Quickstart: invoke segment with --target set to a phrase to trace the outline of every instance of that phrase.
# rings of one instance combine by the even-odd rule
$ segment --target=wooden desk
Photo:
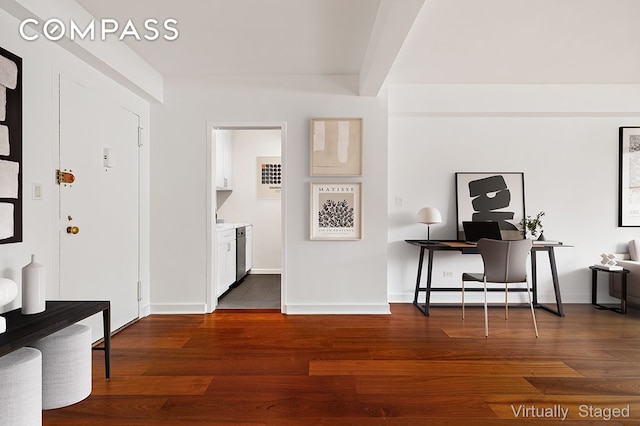
[[[4,355],[33,343],[38,340],[100,312],[103,312],[104,346],[99,348],[92,348],[96,350],[103,350],[105,354],[105,378],[110,379],[110,301],[47,301],[45,311],[37,314],[23,315],[20,308],[8,312],[0,315],[6,318],[7,328],[5,333],[0,334],[0,356]]]
[[[533,303],[534,307],[543,309],[562,317],[564,316],[556,264],[554,249],[556,247],[572,247],[564,244],[544,245],[534,243],[531,252],[531,266],[532,272],[531,276],[533,299]],[[462,287],[432,287],[432,274],[434,251],[456,251],[466,254],[478,254],[476,246],[460,241],[436,241],[414,240],[404,240],[408,243],[420,247],[420,251],[416,284],[413,303],[425,316],[429,316],[430,298],[431,292],[436,291],[460,291]],[[537,263],[536,252],[547,252],[551,271],[556,303],[556,309],[538,303],[537,296]],[[420,287],[425,252],[428,252],[427,275],[427,280],[426,287]],[[426,291],[426,300],[424,304],[418,303],[418,296],[420,291]],[[483,291],[483,289],[477,288],[471,288],[464,291]],[[488,289],[488,291],[503,291],[503,289]],[[526,289],[513,289],[512,291],[526,291]]]

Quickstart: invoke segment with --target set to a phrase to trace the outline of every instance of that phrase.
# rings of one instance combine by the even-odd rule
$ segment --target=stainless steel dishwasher
[[[246,227],[237,227],[236,230],[236,283],[238,283],[245,277],[246,273]]]

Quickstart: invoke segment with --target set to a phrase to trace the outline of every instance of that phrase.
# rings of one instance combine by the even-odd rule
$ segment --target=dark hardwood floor
[[[218,311],[209,315],[152,316],[143,319],[112,337],[112,380],[104,380],[102,352],[94,352],[92,395],[74,406],[44,412],[44,425],[376,425],[609,424],[639,425],[640,421],[640,313],[632,309],[627,316],[596,309],[590,305],[565,305],[565,319],[537,309],[540,338],[535,338],[529,309],[510,309],[509,321],[504,320],[502,308],[490,308],[489,338],[484,338],[482,308],[469,308],[463,322],[458,308],[432,307],[431,316],[426,318],[410,304],[393,304],[392,315],[284,315],[275,311]]]

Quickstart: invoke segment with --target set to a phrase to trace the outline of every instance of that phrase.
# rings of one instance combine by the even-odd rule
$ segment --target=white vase
[[[44,266],[36,262],[35,255],[31,255],[31,262],[22,268],[22,307],[21,312],[24,314],[35,314],[45,311],[46,279],[45,270]]]

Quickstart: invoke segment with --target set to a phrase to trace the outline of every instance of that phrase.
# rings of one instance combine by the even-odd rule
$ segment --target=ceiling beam
[[[426,0],[381,0],[359,77],[359,95],[364,96],[377,96],[399,52],[423,5]]]
[[[115,40],[95,41],[78,39],[74,41],[67,36],[56,42],[46,40],[55,43],[91,66],[150,102],[163,102],[164,86],[162,75],[124,43]],[[88,12],[74,1],[52,0],[43,1],[35,0],[0,0],[0,7],[22,22],[25,18],[34,18],[38,20],[40,25],[36,26],[29,26],[30,31],[36,31],[42,34],[42,23],[52,18],[57,18],[65,22],[87,22],[94,18]]]

